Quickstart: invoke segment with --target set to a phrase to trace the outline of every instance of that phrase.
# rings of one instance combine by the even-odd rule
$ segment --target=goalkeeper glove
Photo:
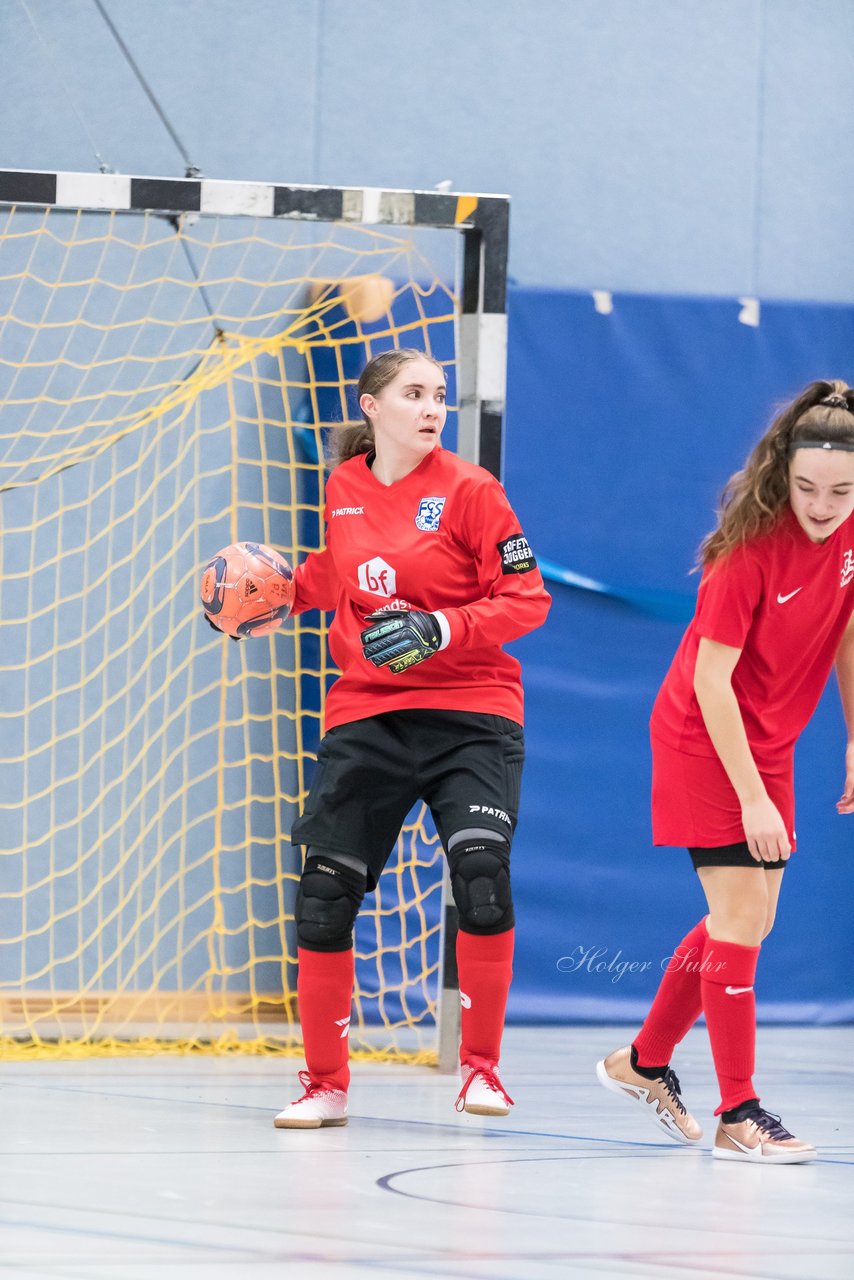
[[[438,622],[433,614],[419,611],[394,611],[382,610],[368,616],[366,621],[375,624],[360,632],[364,657],[377,667],[386,666],[396,675],[434,655],[441,646],[442,633]]]
[[[235,641],[239,642],[241,638],[240,636],[232,635],[228,636],[228,633],[225,632],[215,624],[207,613],[204,613],[203,615],[209,626],[221,636],[226,636]]]

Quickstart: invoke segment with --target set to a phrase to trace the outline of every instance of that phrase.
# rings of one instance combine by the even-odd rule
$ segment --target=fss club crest
[[[443,510],[447,497],[428,497],[421,499],[415,521],[416,526],[419,530],[427,532],[434,532],[438,531]]]

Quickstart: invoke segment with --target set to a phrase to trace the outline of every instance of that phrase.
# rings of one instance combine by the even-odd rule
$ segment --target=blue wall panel
[[[588,296],[518,289],[511,294],[507,488],[537,554],[608,582],[694,593],[697,577],[688,577],[697,542],[712,523],[716,495],[763,429],[775,402],[786,400],[816,375],[854,380],[854,308],[763,306],[759,328],[739,324],[737,302],[616,297],[611,315],[599,315]],[[681,626],[649,616],[616,601],[555,585],[553,611],[545,627],[513,646],[526,670],[529,755],[522,818],[513,857],[520,935],[510,1014],[517,1018],[633,1018],[645,1011],[669,953],[705,910],[699,884],[684,851],[652,848],[650,833],[648,715],[681,633]],[[797,754],[799,852],[787,873],[777,927],[763,950],[759,995],[764,1017],[817,1020],[854,1016],[850,894],[854,821],[834,812],[843,779],[844,727],[833,680]]]
[[[514,199],[511,272],[526,285],[854,301],[854,257],[847,251],[854,173],[848,163],[854,87],[854,6],[847,0],[529,0],[431,0],[249,0],[105,0],[106,9],[193,161],[211,178],[428,188],[449,178],[459,190],[508,193]],[[36,169],[96,169],[95,151],[121,173],[181,174],[183,158],[90,0],[30,0],[28,6],[0,5],[0,46],[6,56],[0,90],[0,166]]]

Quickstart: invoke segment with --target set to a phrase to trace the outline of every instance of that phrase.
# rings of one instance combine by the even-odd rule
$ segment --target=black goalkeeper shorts
[[[337,726],[322,739],[310,792],[302,816],[293,824],[292,843],[357,856],[368,865],[368,890],[374,889],[409,812],[419,800],[427,803],[444,849],[453,834],[472,827],[498,832],[510,843],[517,822],[524,754],[524,729],[514,721],[491,714],[414,709],[391,712]]]

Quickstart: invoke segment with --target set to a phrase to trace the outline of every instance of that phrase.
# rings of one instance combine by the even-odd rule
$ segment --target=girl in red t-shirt
[[[480,1115],[507,1115],[512,1102],[498,1075],[499,1051],[512,968],[514,917],[510,881],[510,850],[517,819],[524,747],[520,665],[500,647],[543,623],[550,603],[539,569],[501,486],[488,472],[440,448],[446,415],[444,370],[415,349],[385,352],[364,368],[358,390],[364,425],[341,431],[338,461],[326,487],[326,549],[309,555],[295,571],[295,614],[311,608],[335,610],[329,646],[341,673],[326,703],[326,727],[309,796],[291,837],[306,852],[297,900],[298,1000],[308,1070],[299,1074],[306,1092],[274,1118],[278,1128],[316,1128],[347,1123],[348,1035],[354,974],[352,928],[366,891],[373,891],[409,810],[420,799],[428,803],[448,858],[460,926],[455,945],[462,1005],[461,1084],[457,1107]]]
[[[669,1065],[673,1050],[703,1011],[722,1097],[713,1155],[725,1159],[792,1164],[813,1158],[816,1149],[794,1137],[760,1105],[753,1083],[756,1015],[753,985],[760,945],[772,928],[784,868],[794,848],[793,746],[815,709],[834,662],[848,731],[843,794],[836,807],[841,814],[854,811],[854,392],[841,382],[811,384],[774,422],[724,492],[720,522],[700,548],[703,573],[695,612],[656,700],[651,719],[653,836],[657,845],[687,845],[707,899],[709,914],[690,931],[675,950],[646,1021],[632,1045],[615,1051],[596,1066],[602,1085],[641,1103],[668,1135],[681,1142],[697,1142],[703,1132],[682,1103],[679,1082]]]

